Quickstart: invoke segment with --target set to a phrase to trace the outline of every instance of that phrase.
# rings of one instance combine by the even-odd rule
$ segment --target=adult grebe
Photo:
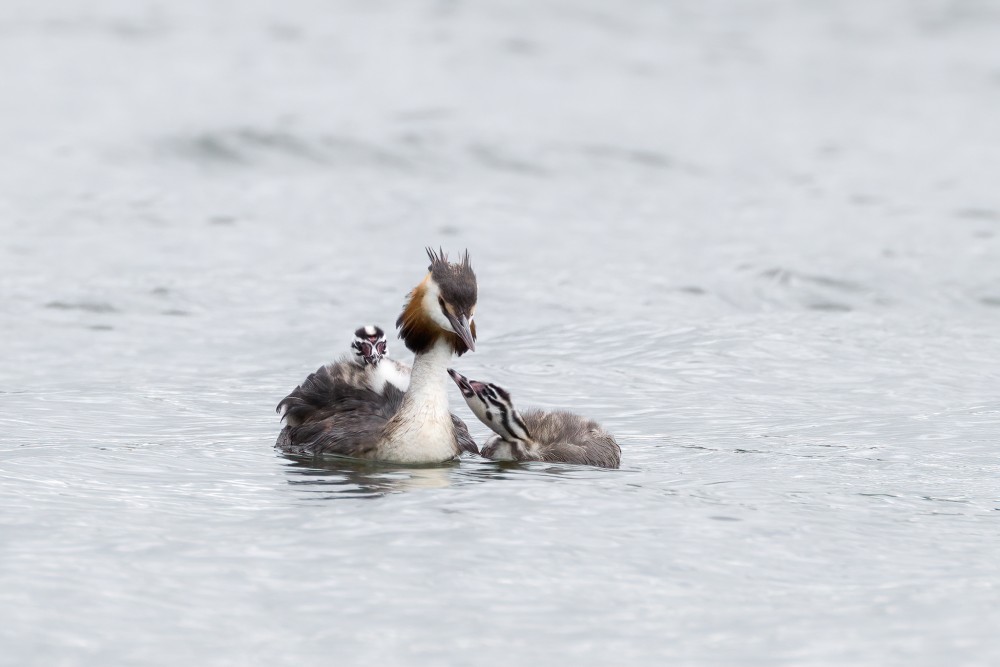
[[[412,290],[397,323],[400,336],[415,356],[408,390],[404,393],[392,382],[386,382],[381,393],[369,387],[356,385],[324,366],[310,376],[277,406],[287,424],[279,435],[276,446],[288,453],[299,455],[335,455],[399,463],[417,464],[442,462],[455,458],[463,451],[479,452],[463,422],[449,412],[445,371],[451,356],[475,349],[475,326],[472,321],[477,300],[477,282],[466,251],[460,263],[449,263],[443,251],[436,253],[428,248],[429,272],[422,282]]]
[[[448,372],[460,389],[469,407],[478,418],[496,433],[482,448],[482,456],[496,460],[563,462],[613,468],[620,467],[621,450],[614,437],[594,421],[565,411],[530,410],[520,414],[513,406],[509,392],[494,384],[471,380],[450,368]]]

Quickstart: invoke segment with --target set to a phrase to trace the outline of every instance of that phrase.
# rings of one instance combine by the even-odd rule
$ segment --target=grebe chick
[[[460,389],[471,410],[479,419],[496,433],[481,449],[482,456],[496,460],[561,462],[615,468],[620,466],[621,450],[614,437],[594,421],[565,411],[528,410],[522,415],[514,408],[509,392],[494,384],[471,380],[450,368],[448,372]]]
[[[409,366],[387,356],[387,341],[383,330],[375,325],[367,325],[355,330],[355,338],[351,345],[354,355],[356,364],[366,372],[364,380],[375,392],[382,393],[387,381],[405,393],[409,385],[411,370]]]
[[[446,371],[451,356],[474,350],[476,333],[473,318],[477,300],[477,282],[466,251],[460,263],[449,263],[443,251],[437,253],[427,248],[430,263],[427,276],[410,293],[406,304],[396,323],[404,343],[415,355],[408,388],[405,393],[391,382],[385,382],[382,392],[350,382],[338,373],[324,372],[325,366],[310,376],[277,406],[287,424],[279,435],[276,446],[287,453],[306,456],[333,455],[407,464],[436,463],[454,459],[464,451],[479,452],[465,424],[449,412]]]
[[[355,330],[355,337],[351,344],[352,355],[343,355],[336,361],[321,367],[279,404],[278,410],[281,418],[290,426],[299,426],[304,414],[308,414],[312,408],[325,406],[330,399],[321,394],[309,395],[310,389],[334,382],[342,382],[361,388],[368,388],[378,393],[383,393],[387,382],[392,384],[401,391],[405,391],[409,383],[410,368],[406,365],[386,357],[387,347],[384,331],[376,325],[366,325]],[[325,375],[331,376],[328,382],[320,379]]]

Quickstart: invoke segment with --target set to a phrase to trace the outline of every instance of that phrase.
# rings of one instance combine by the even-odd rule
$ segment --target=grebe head
[[[400,336],[412,352],[426,351],[439,338],[444,337],[450,342],[453,351],[458,355],[475,350],[476,329],[473,320],[478,295],[476,276],[470,265],[468,252],[464,252],[459,263],[450,263],[442,249],[437,252],[427,247],[427,253],[430,260],[429,272],[422,282],[410,293],[408,302],[397,320]]]
[[[352,348],[358,364],[362,366],[369,365],[376,368],[387,352],[387,344],[384,332],[380,327],[373,325],[367,325],[356,330]]]
[[[481,421],[504,439],[514,441],[528,441],[531,437],[526,425],[514,407],[509,392],[495,384],[471,380],[451,368],[447,370],[449,374],[458,386],[469,407],[477,417]]]

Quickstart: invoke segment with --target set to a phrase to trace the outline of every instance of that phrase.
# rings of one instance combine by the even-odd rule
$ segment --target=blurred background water
[[[802,2],[527,0],[508,2],[135,1],[7,0],[0,9],[0,337],[0,665],[512,664],[993,665],[1000,663],[998,432],[1000,421],[1000,4],[973,0]],[[276,455],[274,404],[318,365],[346,351],[352,329],[371,320],[390,328],[407,291],[423,277],[425,244],[469,250],[480,281],[478,351],[455,361],[461,372],[510,387],[520,406],[567,407],[598,419],[619,437],[624,463],[618,472],[546,464],[507,467],[473,458],[439,468],[314,467]],[[481,440],[486,434],[454,392],[452,404]]]

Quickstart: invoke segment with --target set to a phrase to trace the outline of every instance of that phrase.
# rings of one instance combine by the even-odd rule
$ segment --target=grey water
[[[1000,6],[990,2],[621,2],[199,2],[10,0],[0,16],[0,665],[519,665],[1000,665],[1000,187]],[[390,329],[407,293],[425,274],[425,245],[470,251],[479,279],[478,350],[454,361],[461,373],[509,387],[518,405],[569,408],[601,421],[621,443],[623,468],[612,471],[552,464],[502,465],[470,456],[453,465],[418,468],[294,461],[277,454],[275,404],[313,369],[346,351],[354,327],[372,321]],[[451,403],[480,441],[487,436],[455,391]],[[410,358],[393,338],[389,354]]]

